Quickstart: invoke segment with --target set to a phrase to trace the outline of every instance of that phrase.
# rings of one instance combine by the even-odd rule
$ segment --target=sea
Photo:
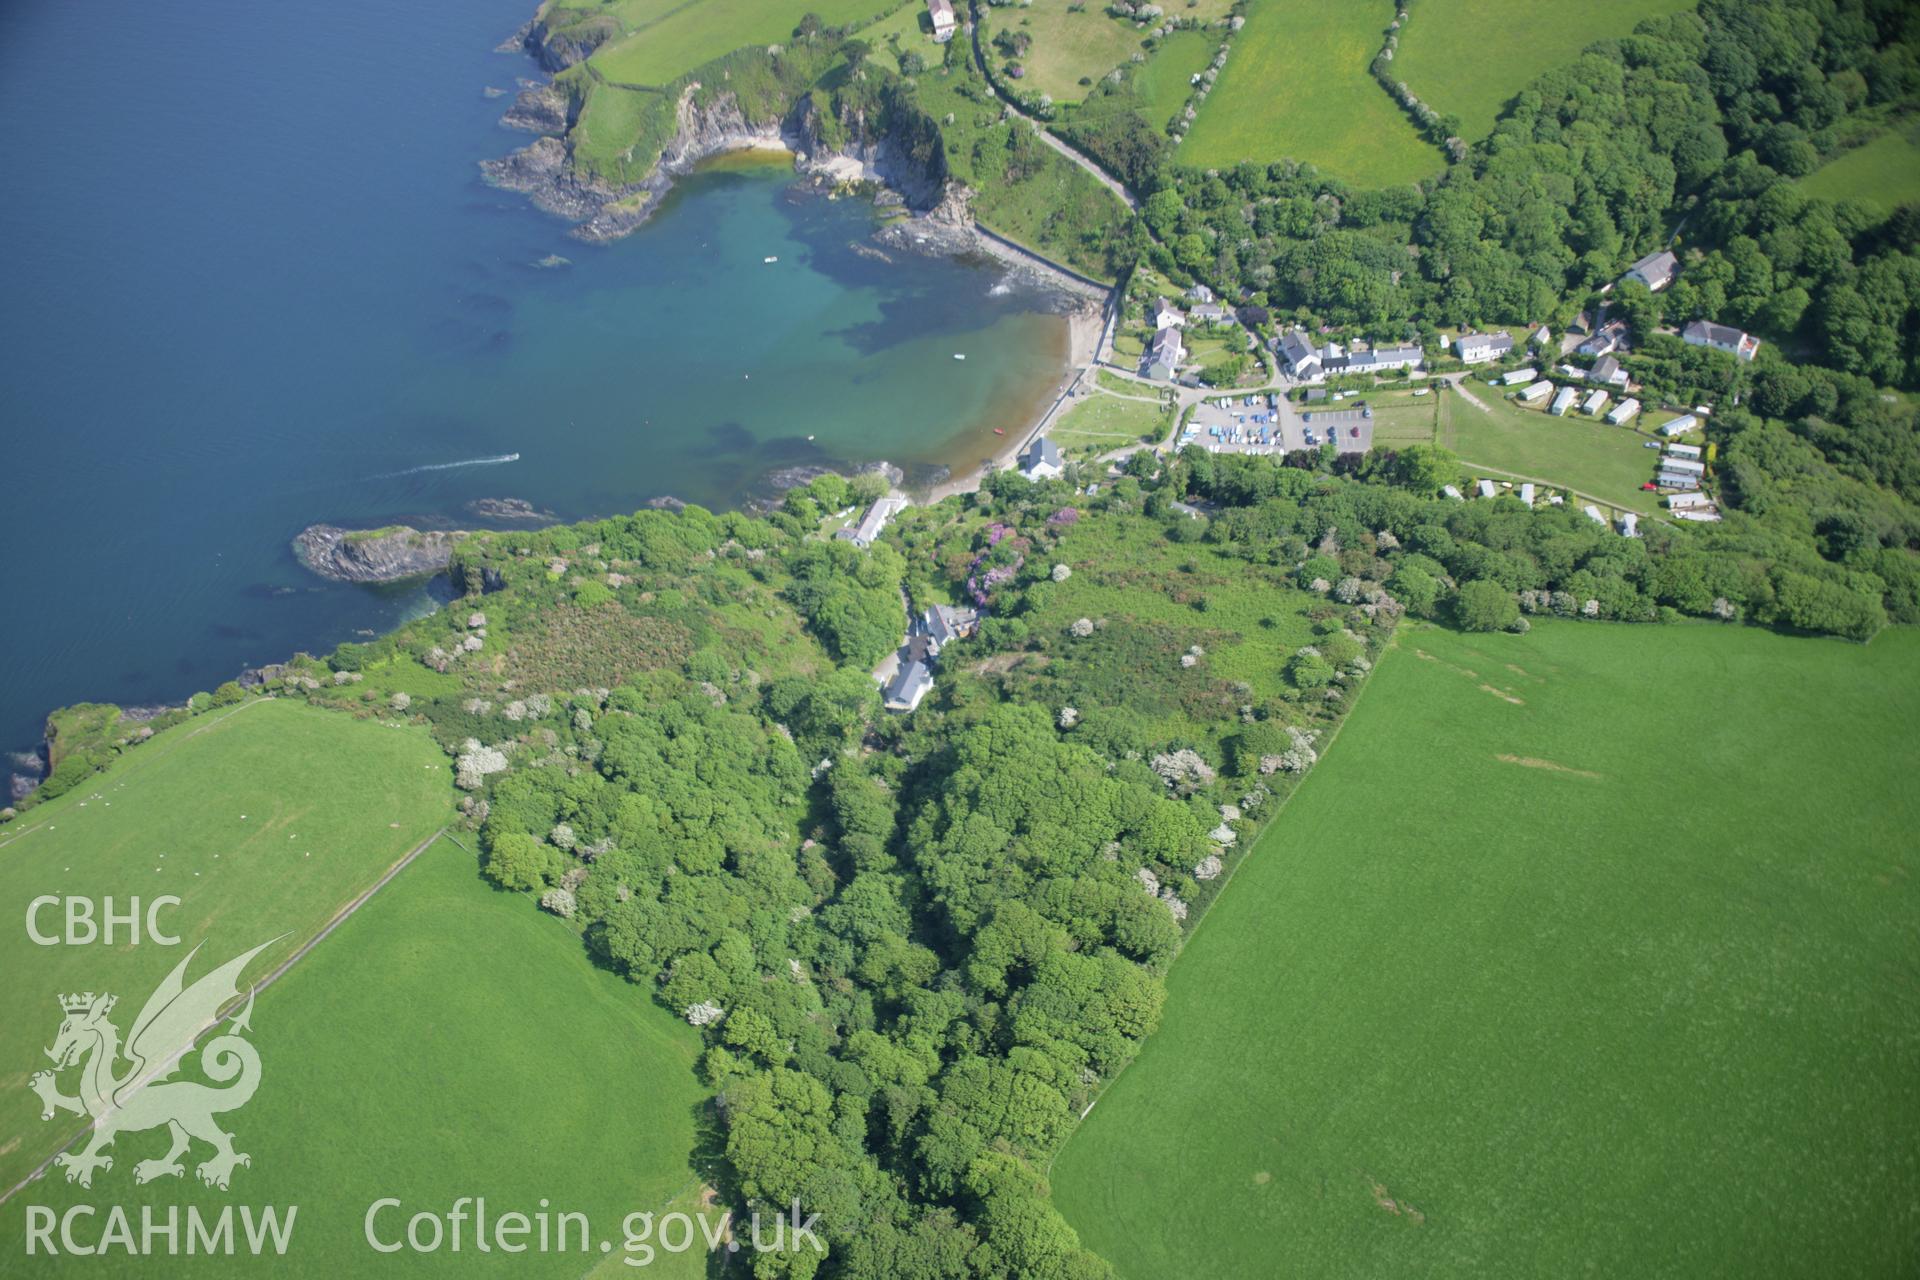
[[[0,117],[12,122],[0,231],[0,747],[31,747],[50,708],[76,702],[167,703],[235,677],[243,669],[382,631],[435,604],[445,583],[378,589],[326,583],[297,565],[289,541],[309,523],[486,527],[468,504],[512,497],[564,521],[632,511],[663,495],[725,509],[749,501],[777,468],[889,461],[915,470],[976,465],[1056,391],[1068,356],[1066,323],[990,265],[866,253],[872,205],[798,192],[790,164],[762,156],[731,160],[685,179],[643,230],[612,245],[586,245],[517,195],[487,187],[476,166],[530,141],[498,122],[533,62],[495,47],[531,16],[532,0],[339,0],[295,7],[240,0],[63,0],[0,6]]]

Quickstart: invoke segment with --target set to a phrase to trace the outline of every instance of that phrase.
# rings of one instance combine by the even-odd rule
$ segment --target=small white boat
[[[956,361],[963,361],[967,358],[965,354],[961,353],[955,353],[953,357]]]
[[[779,260],[777,255],[771,255],[763,258],[763,263],[768,264],[777,263]]]

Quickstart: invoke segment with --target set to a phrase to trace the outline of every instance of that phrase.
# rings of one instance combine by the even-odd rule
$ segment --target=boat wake
[[[377,475],[373,479],[397,478],[422,473],[479,466],[499,465],[518,461],[521,455],[516,452],[510,454],[434,464],[427,464]]]

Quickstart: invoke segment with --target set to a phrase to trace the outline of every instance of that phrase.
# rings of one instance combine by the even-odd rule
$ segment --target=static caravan
[[[1549,410],[1554,416],[1564,416],[1574,402],[1577,394],[1574,388],[1568,386],[1561,389],[1554,399]]]
[[[1596,506],[1589,504],[1582,507],[1583,514],[1596,523],[1606,526],[1609,522]]]
[[[1698,427],[1698,418],[1690,414],[1674,418],[1662,424],[1658,430],[1660,434],[1671,438],[1688,433]]]
[[[1501,380],[1504,385],[1511,387],[1527,383],[1537,377],[1537,371],[1531,366],[1506,373]]]
[[[1536,404],[1544,400],[1552,393],[1554,385],[1550,380],[1540,380],[1528,386],[1520,393],[1518,398],[1524,403]]]
[[[1634,398],[1628,398],[1616,405],[1606,416],[1606,422],[1615,425],[1621,425],[1639,413],[1641,406],[1640,402]]]
[[[1698,489],[1700,482],[1699,477],[1683,473],[1677,473],[1662,470],[1656,477],[1656,484],[1662,487],[1681,489]]]
[[[1664,446],[1664,453],[1672,457],[1696,460],[1701,459],[1703,451],[1699,446],[1677,443],[1669,443]]]
[[[1712,501],[1706,494],[1697,492],[1685,492],[1669,495],[1666,499],[1667,504],[1670,509],[1677,510],[1711,505]]]
[[[1482,498],[1491,498],[1496,496],[1497,488],[1491,480],[1482,479],[1477,482],[1477,495]]]
[[[1609,392],[1597,388],[1588,395],[1582,405],[1582,412],[1589,415],[1598,415],[1610,398]]]
[[[1662,470],[1699,476],[1704,475],[1705,466],[1703,462],[1685,458],[1668,456],[1661,459],[1659,465]]]
[[[1533,507],[1535,500],[1535,485],[1531,483],[1524,483],[1519,486],[1518,495],[1521,501],[1529,507]]]

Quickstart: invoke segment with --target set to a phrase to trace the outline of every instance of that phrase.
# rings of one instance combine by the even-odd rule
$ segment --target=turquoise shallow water
[[[647,228],[615,246],[582,245],[557,221],[478,181],[476,162],[526,141],[496,123],[508,100],[484,96],[533,68],[491,48],[529,15],[529,0],[343,1],[294,9],[224,0],[0,6],[0,111],[13,125],[12,167],[0,213],[0,530],[8,555],[0,627],[0,745],[33,741],[49,707],[86,698],[138,703],[179,697],[296,650],[324,648],[425,605],[424,591],[379,592],[320,583],[292,562],[287,540],[311,522],[472,524],[464,504],[481,497],[521,497],[566,519],[629,510],[662,493],[721,507],[740,502],[772,467],[812,462],[974,463],[1052,389],[1064,365],[1065,326],[982,268],[941,261],[882,262],[853,251],[872,226],[864,203],[799,196],[783,168],[729,166],[688,180]],[[533,265],[556,252],[573,265],[546,271]]]

